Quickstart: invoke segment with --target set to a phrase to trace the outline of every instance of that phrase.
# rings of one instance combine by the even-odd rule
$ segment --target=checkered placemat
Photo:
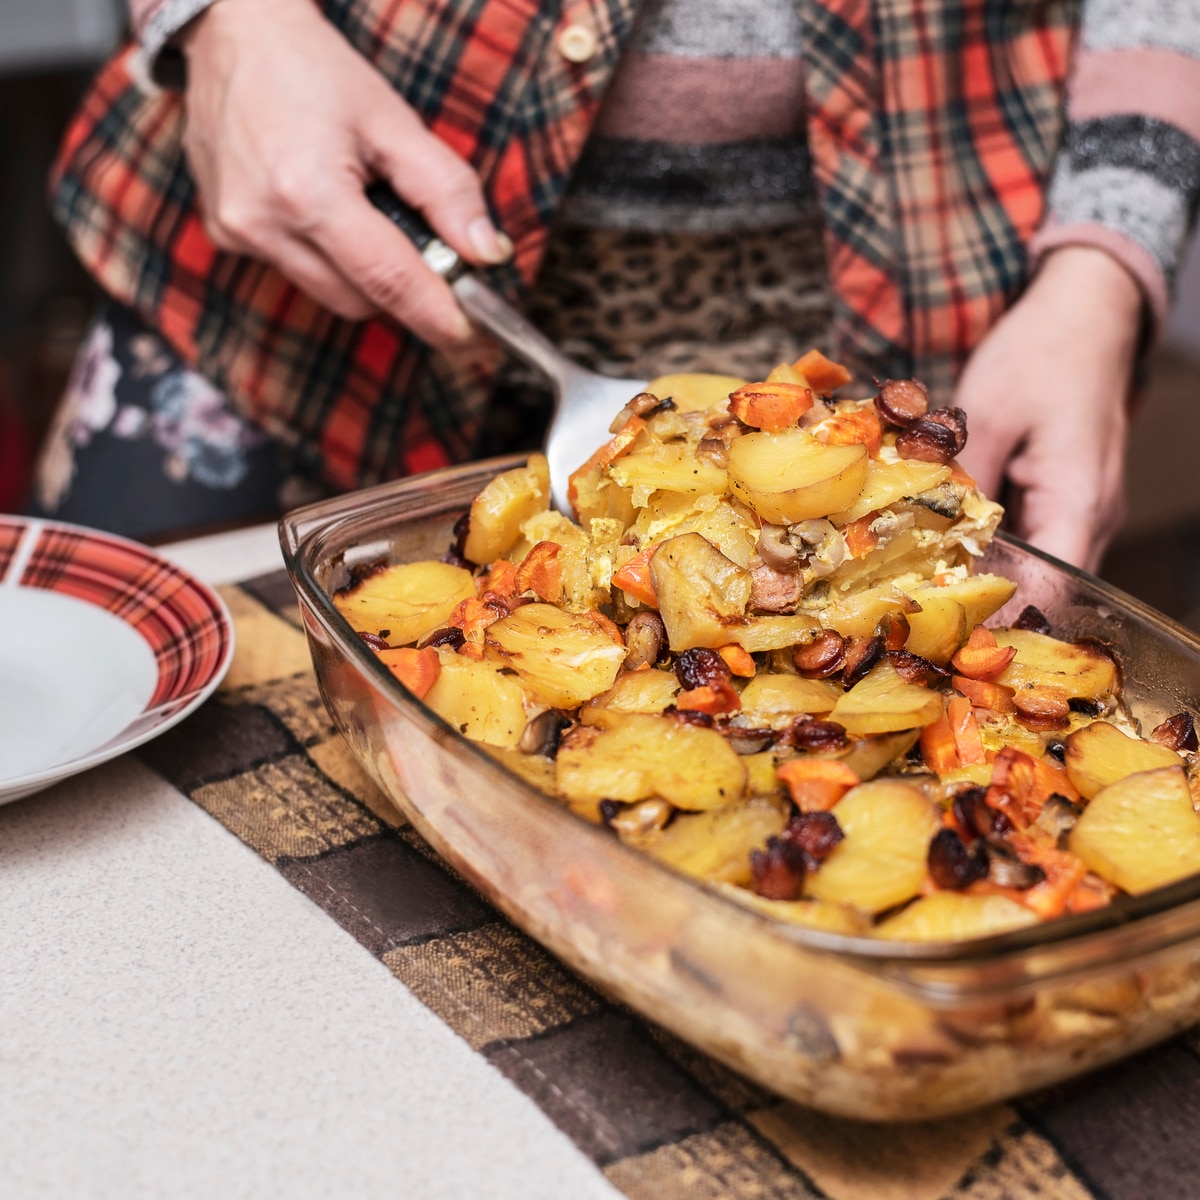
[[[260,854],[386,965],[416,996],[535,1102],[621,1192],[637,1200],[695,1200],[827,1197],[831,1200],[995,1200],[1038,1196],[1044,1200],[1190,1200],[1200,1195],[1200,1044],[1194,1033],[1103,1072],[1014,1104],[996,1105],[955,1119],[887,1127],[836,1119],[782,1101],[601,995],[514,927],[437,858],[363,772],[327,718],[315,681],[289,581],[279,573],[224,591],[237,628],[238,652],[221,692],[189,719],[139,752],[153,767]]]

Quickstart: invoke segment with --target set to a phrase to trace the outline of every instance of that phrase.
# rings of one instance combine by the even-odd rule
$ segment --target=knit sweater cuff
[[[1030,247],[1033,271],[1049,252],[1064,246],[1089,246],[1104,251],[1125,268],[1139,286],[1146,304],[1146,312],[1151,324],[1146,331],[1150,339],[1155,339],[1164,326],[1168,315],[1170,299],[1165,276],[1158,262],[1142,244],[1105,225],[1082,222],[1071,224],[1046,224],[1037,234]]]
[[[1114,256],[1140,284],[1157,332],[1165,321],[1178,269],[1194,226],[1200,193],[1200,18],[1171,12],[1167,0],[1144,0],[1153,14],[1125,0],[1094,0],[1085,15],[1083,42],[1075,62],[1068,97],[1068,124],[1048,189],[1046,218],[1030,249],[1035,263],[1049,250],[1067,244],[1092,244]]]

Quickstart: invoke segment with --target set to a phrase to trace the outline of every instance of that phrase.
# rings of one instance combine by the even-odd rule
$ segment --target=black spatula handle
[[[420,213],[402,200],[387,182],[375,181],[367,186],[365,193],[369,201],[413,242],[430,268],[449,282],[453,282],[467,269],[465,263],[449,245],[439,238]]]

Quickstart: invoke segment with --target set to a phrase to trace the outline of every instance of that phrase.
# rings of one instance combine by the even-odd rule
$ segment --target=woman
[[[1053,554],[1093,567],[1119,516],[1127,398],[1138,354],[1161,322],[1200,184],[1200,4],[1089,0],[1081,28],[1076,4],[823,0],[786,3],[587,0],[550,13],[534,3],[329,0],[323,12],[304,0],[151,0],[136,12],[141,42],[108,65],[68,135],[54,185],[55,207],[88,269],[174,357],[227,399],[249,444],[264,433],[289,450],[288,470],[340,489],[472,455],[499,358],[474,338],[447,289],[361,195],[370,178],[385,177],[456,249],[512,295],[527,295],[542,268],[533,311],[570,350],[612,370],[679,362],[740,365],[753,346],[779,358],[816,340],[860,377],[916,375],[971,419],[965,463],[994,494],[1005,477],[1020,493],[1020,531]],[[634,335],[611,328],[620,311],[659,314],[681,295],[675,328],[633,319]],[[96,419],[79,435],[78,398],[60,419],[58,447],[96,435]],[[775,291],[746,261],[778,252],[788,267]],[[659,264],[651,291],[636,282],[639,247]],[[765,289],[760,338],[737,322]],[[148,80],[185,66],[183,92],[159,91]],[[58,512],[68,509],[72,489],[60,455]]]

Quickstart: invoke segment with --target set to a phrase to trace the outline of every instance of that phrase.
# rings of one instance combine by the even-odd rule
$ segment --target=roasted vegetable
[[[378,636],[388,645],[402,646],[414,643],[445,624],[453,611],[463,600],[476,598],[474,580],[466,569],[435,561],[426,561],[387,567],[372,574],[353,587],[334,595],[334,602],[354,630]]]
[[[967,432],[959,409],[929,409],[927,392],[915,381],[886,381],[870,401],[831,401],[826,394],[846,381],[841,367],[811,354],[757,382],[703,374],[662,377],[615,415],[612,437],[570,479],[578,521],[550,509],[544,459],[498,475],[475,500],[445,561],[368,568],[334,599],[367,646],[423,702],[538,788],[672,868],[718,887],[760,913],[838,933],[928,942],[987,937],[1109,903],[1118,892],[1144,892],[1200,870],[1200,819],[1194,811],[1196,737],[1191,713],[1177,713],[1144,740],[1119,704],[1120,665],[1102,645],[1053,638],[1047,615],[1028,607],[1009,629],[985,625],[1014,595],[1011,580],[970,571],[1001,517],[954,462]]]
[[[1128,892],[1138,894],[1200,872],[1200,819],[1194,810],[1184,770],[1178,764],[1129,775],[1096,792],[1071,831],[1067,845],[1092,871]]]

